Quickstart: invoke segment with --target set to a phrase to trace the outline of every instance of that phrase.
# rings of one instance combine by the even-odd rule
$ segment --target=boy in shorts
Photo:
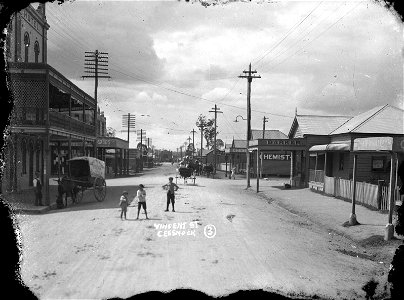
[[[174,183],[173,182],[173,177],[169,177],[169,183],[166,184],[161,187],[166,188],[167,188],[167,207],[165,211],[169,211],[169,205],[171,201],[172,207],[172,211],[175,212],[174,206],[175,200],[175,191],[176,191],[180,188]]]
[[[137,219],[139,219],[139,214],[142,206],[144,210],[144,211],[146,215],[146,219],[150,219],[147,217],[146,204],[146,193],[144,189],[144,185],[142,184],[140,184],[137,192],[138,202],[138,206]]]

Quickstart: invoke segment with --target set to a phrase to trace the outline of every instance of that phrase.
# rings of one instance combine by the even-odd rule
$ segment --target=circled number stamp
[[[216,227],[214,225],[210,224],[204,227],[204,234],[207,238],[211,238],[215,237],[216,233]]]

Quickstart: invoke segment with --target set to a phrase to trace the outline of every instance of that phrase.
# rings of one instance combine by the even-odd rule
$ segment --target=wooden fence
[[[384,210],[389,210],[389,190],[388,186],[378,185],[368,183],[364,182],[356,182],[356,202],[362,204],[373,207],[377,209]],[[324,191],[326,194],[350,200],[352,199],[353,189],[353,181],[339,178],[324,176]],[[400,200],[399,190],[397,187],[394,193],[394,201]]]

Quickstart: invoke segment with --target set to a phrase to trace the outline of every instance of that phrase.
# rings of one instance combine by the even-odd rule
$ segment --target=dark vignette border
[[[0,185],[0,226],[2,241],[2,245],[1,268],[3,277],[1,294],[6,295],[10,295],[14,299],[36,299],[35,295],[19,280],[18,269],[19,256],[16,236],[13,227],[13,223],[11,211],[2,198]],[[2,136],[0,147],[1,149],[0,158],[2,163],[3,159],[4,135],[9,123],[8,119],[13,107],[12,99],[7,88],[7,75],[4,54],[0,60],[0,90],[1,116],[0,120]],[[30,3],[37,2],[43,3],[56,1],[48,1],[40,0],[34,1],[26,0],[12,1],[8,2],[0,0],[0,24],[1,30],[0,43],[1,49],[4,49],[5,41],[5,35],[3,31],[6,27],[13,13],[27,7]],[[150,292],[134,296],[129,299],[173,298],[177,299],[182,297],[207,299],[212,298],[200,292],[191,290],[175,290],[167,294],[160,292]],[[225,298],[230,299],[251,297],[253,298],[268,297],[272,299],[292,299],[283,296],[260,290],[254,291],[240,291]],[[403,21],[402,7],[399,7],[398,1],[387,1],[379,1],[386,9],[394,10]],[[193,1],[185,0],[185,2],[197,2],[206,7],[212,5],[225,4],[234,0],[195,0]],[[58,0],[59,5],[65,0]],[[302,295],[295,295],[294,300]],[[404,46],[402,52],[404,57]]]

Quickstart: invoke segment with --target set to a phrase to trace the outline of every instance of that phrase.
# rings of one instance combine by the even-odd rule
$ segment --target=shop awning
[[[330,151],[349,151],[350,149],[350,145],[345,143],[334,143],[332,144],[315,145],[311,147],[310,147],[309,151],[311,152]]]

